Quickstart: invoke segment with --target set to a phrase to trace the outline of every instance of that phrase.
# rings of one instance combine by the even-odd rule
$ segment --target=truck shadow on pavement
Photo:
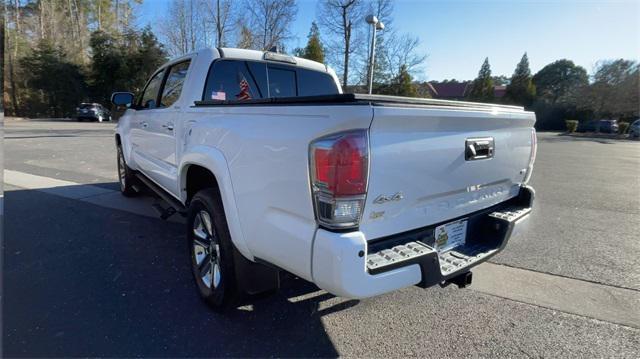
[[[103,207],[35,190],[13,190],[5,193],[5,230],[3,276],[3,354],[8,357],[135,356],[170,357],[214,356],[271,357],[336,357],[338,353],[323,326],[322,317],[338,311],[348,310],[359,302],[337,298],[302,280],[286,276],[281,290],[276,294],[251,298],[241,306],[223,315],[211,311],[198,297],[191,275],[183,225]]]

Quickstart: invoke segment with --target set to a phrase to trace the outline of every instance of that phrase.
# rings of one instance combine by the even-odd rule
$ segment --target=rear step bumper
[[[465,216],[468,222],[466,244],[444,253],[438,253],[433,247],[433,231],[440,223],[408,232],[368,242],[362,232],[336,233],[320,229],[316,233],[313,248],[312,273],[313,280],[319,287],[337,295],[350,298],[362,298],[378,295],[412,285],[416,285],[426,288],[437,284],[456,283],[474,266],[480,264],[501,251],[506,245],[511,236],[521,230],[526,223],[531,211],[535,191],[530,187],[522,187],[518,196],[496,206]]]

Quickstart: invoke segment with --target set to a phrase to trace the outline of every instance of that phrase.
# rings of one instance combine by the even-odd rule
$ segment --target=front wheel
[[[207,304],[216,311],[222,311],[231,307],[237,300],[239,296],[234,269],[233,247],[227,225],[221,202],[216,189],[205,189],[198,192],[193,198],[188,209],[187,226],[187,235],[193,276],[200,295]]]

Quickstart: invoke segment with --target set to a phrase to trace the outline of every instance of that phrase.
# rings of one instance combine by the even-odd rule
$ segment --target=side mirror
[[[128,92],[114,92],[111,97],[111,102],[116,106],[124,106],[128,108],[131,107],[134,101],[134,96],[132,93]]]

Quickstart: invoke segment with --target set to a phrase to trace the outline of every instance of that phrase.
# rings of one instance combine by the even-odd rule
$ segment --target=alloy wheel
[[[218,287],[221,283],[221,279],[220,250],[219,242],[215,234],[212,225],[211,217],[206,210],[201,210],[196,216],[193,223],[193,235],[194,235],[192,252],[195,260],[196,270],[196,275],[207,288],[213,289]]]
[[[118,149],[118,173],[121,190],[124,191],[126,187],[126,172],[124,159],[123,154],[121,149]]]

